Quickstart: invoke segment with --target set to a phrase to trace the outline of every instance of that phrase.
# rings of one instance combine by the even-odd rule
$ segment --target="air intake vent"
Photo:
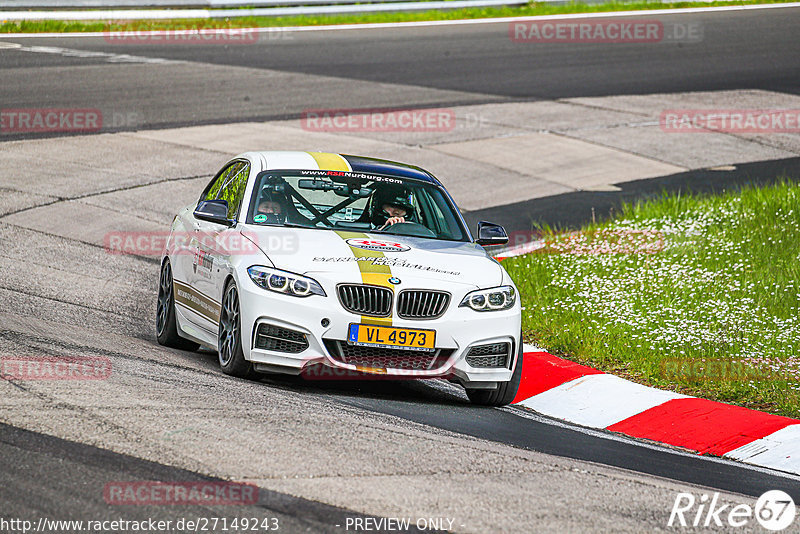
[[[439,317],[445,313],[450,301],[450,297],[449,293],[439,291],[419,290],[404,290],[398,295],[397,315],[402,318],[409,319],[431,319]]]
[[[262,324],[258,326],[255,345],[257,349],[271,350],[273,351],[291,353],[298,353],[303,351],[310,345],[304,333],[272,325]]]
[[[377,286],[350,284],[342,284],[338,286],[338,293],[339,299],[343,307],[349,311],[361,315],[365,315],[381,317],[390,315],[392,306],[393,293],[390,289]]]
[[[349,345],[345,342],[329,340],[324,340],[325,345],[332,357],[336,360],[343,363],[365,367],[392,369],[417,370],[421,371],[438,369],[445,365],[453,352],[453,349],[438,349],[434,352],[415,351],[403,349],[368,347]]]
[[[475,346],[470,349],[467,355],[466,360],[471,367],[478,368],[507,368],[509,364],[509,343],[495,343],[483,345]]]

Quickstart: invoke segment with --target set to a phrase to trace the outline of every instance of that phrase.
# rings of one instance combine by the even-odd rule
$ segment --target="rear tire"
[[[220,367],[225,374],[241,378],[252,378],[257,376],[251,363],[244,358],[241,342],[240,307],[238,291],[234,281],[230,280],[225,287],[220,316],[218,340],[218,351]]]
[[[517,359],[512,377],[510,381],[498,384],[498,387],[492,390],[478,389],[466,389],[466,393],[471,403],[477,405],[498,407],[510,404],[514,399],[517,393],[521,380],[523,363],[522,338],[522,333],[520,333]]]
[[[159,344],[169,347],[191,351],[198,350],[199,344],[183,338],[178,334],[174,298],[174,286],[170,262],[167,259],[162,266],[160,276],[157,306],[156,326],[157,340]]]

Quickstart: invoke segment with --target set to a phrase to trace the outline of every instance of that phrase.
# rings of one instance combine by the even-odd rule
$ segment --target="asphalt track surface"
[[[4,483],[0,489],[4,517],[32,517],[81,519],[106,517],[110,513],[130,521],[164,521],[184,518],[223,517],[230,521],[237,517],[275,518],[281,530],[292,532],[312,531],[317,532],[337,532],[337,525],[345,524],[347,518],[363,517],[358,514],[316,502],[264,490],[259,491],[259,504],[236,507],[236,515],[220,514],[213,507],[196,505],[182,506],[179,512],[162,506],[129,507],[122,513],[110,507],[96,488],[103,486],[111,480],[136,480],[222,483],[222,480],[93,447],[0,424],[0,467],[4,476]]]
[[[607,95],[757,88],[800,95],[800,9],[657,17],[666,23],[697,23],[705,35],[701,43],[658,43],[625,46],[531,45],[510,43],[507,24],[335,32],[307,32],[240,46],[110,44],[101,38],[1,39],[26,46],[56,47],[48,52],[0,49],[0,100],[4,108],[71,107],[135,110],[146,119],[138,128],[291,118],[310,108],[330,108],[434,106]],[[566,426],[513,409],[481,409],[470,406],[460,392],[446,385],[400,382],[303,384],[288,378],[266,378],[259,382],[233,381],[219,375],[212,354],[165,351],[155,345],[150,325],[158,266],[151,260],[131,260],[123,265],[103,266],[116,275],[118,269],[145,285],[118,297],[111,318],[96,319],[95,306],[71,306],[69,298],[45,300],[17,276],[2,281],[3,306],[16,323],[0,328],[5,341],[16,347],[58,347],[57,352],[101,352],[142,380],[140,386],[158,388],[160,382],[172,384],[172,373],[196,373],[190,378],[175,377],[175,392],[189,393],[192,387],[226,388],[245,398],[267,396],[278,405],[298,396],[328,408],[343,421],[341,430],[323,418],[321,433],[348,430],[347,416],[395,418],[434,432],[446,432],[558,459],[576,460],[573,469],[592,471],[586,478],[603,484],[609,475],[594,477],[597,466],[619,468],[649,482],[667,480],[699,489],[708,488],[754,497],[769,489],[784,489],[800,502],[797,480],[727,462],[698,457]],[[63,439],[4,425],[0,427],[0,464],[4,479],[0,494],[5,516],[59,515],[77,518],[110,512],[96,489],[109,480],[209,480],[209,475],[159,462],[75,442],[81,439],[65,430]],[[291,496],[304,493],[296,488],[283,491],[264,490],[256,514],[279,516],[287,531],[336,531],[343,518],[360,515],[343,507],[323,504],[318,492],[307,498]],[[719,185],[711,173],[635,183],[619,195],[602,193],[608,206],[667,187],[701,183],[712,189]],[[116,352],[110,342],[99,349],[89,332],[125,323],[120,330],[148,346],[155,356],[139,358]],[[571,198],[531,200],[514,211],[558,218],[568,205],[585,202],[584,193]],[[107,57],[76,57],[62,49],[104,52],[170,60],[166,64],[135,60],[135,69],[124,69]],[[64,253],[64,260],[88,268],[92,251],[51,236],[43,236]],[[35,327],[38,319],[85,327],[75,344],[66,343],[48,326]],[[742,169],[740,182],[767,169],[772,176],[798,172],[796,160]],[[669,505],[629,513],[641,527],[664,525]],[[206,515],[208,510],[125,510],[128,517]],[[580,502],[583,487],[579,481],[568,496]],[[11,228],[3,228],[5,240],[23,239]],[[531,493],[527,496],[541,505],[542,495]],[[373,459],[363,454],[356,459],[367,463]],[[26,325],[37,334],[25,337]]]
[[[650,17],[644,14],[635,20],[660,20],[666,27],[697,27],[703,36],[699,42],[669,42],[613,44],[571,44],[513,43],[509,38],[508,23],[392,29],[274,33],[262,34],[256,43],[232,45],[176,44],[151,41],[140,44],[122,44],[99,37],[46,39],[5,37],[0,41],[164,59],[191,63],[141,64],[135,69],[123,68],[117,59],[5,50],[0,53],[0,69],[8,73],[0,87],[0,102],[34,108],[46,101],[50,106],[132,110],[144,117],[140,128],[297,117],[306,109],[434,106],[594,96],[736,89],[763,89],[800,95],[800,41],[795,37],[800,21],[800,8],[780,9]],[[96,65],[95,69],[69,69],[81,65]],[[392,84],[391,91],[379,84]]]

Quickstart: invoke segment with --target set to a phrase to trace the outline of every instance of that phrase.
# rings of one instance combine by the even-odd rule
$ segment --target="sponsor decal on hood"
[[[339,282],[351,282],[357,279],[364,283],[394,288],[387,278],[398,277],[405,283],[411,283],[411,279],[439,280],[443,282],[480,286],[498,285],[502,282],[503,270],[497,262],[487,257],[485,251],[475,243],[446,241],[416,237],[379,235],[367,233],[270,226],[247,228],[246,234],[248,238],[257,243],[265,258],[250,256],[245,260],[251,265],[259,263],[272,267],[300,274],[327,272],[332,280]],[[356,247],[347,240],[375,241],[400,244],[402,248],[408,247],[408,251],[372,250]]]
[[[408,246],[397,242],[365,238],[353,238],[345,240],[347,244],[352,247],[373,251],[388,252],[405,252],[412,248]]]
[[[413,269],[457,276],[461,274],[460,272],[441,269],[435,267],[409,262],[405,259],[399,258],[359,256],[351,256],[349,257],[314,257],[312,261],[317,262],[366,262],[373,265],[384,265],[390,267],[397,267]]]

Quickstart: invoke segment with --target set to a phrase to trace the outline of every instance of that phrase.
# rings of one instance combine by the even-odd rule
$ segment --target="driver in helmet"
[[[263,196],[259,202],[254,220],[257,222],[272,224],[284,224],[286,217],[284,207],[284,203],[278,195],[267,194]]]
[[[389,189],[382,191],[373,197],[371,207],[371,222],[377,229],[382,230],[389,226],[400,223],[409,222],[413,220],[414,212],[410,193],[404,189]]]

